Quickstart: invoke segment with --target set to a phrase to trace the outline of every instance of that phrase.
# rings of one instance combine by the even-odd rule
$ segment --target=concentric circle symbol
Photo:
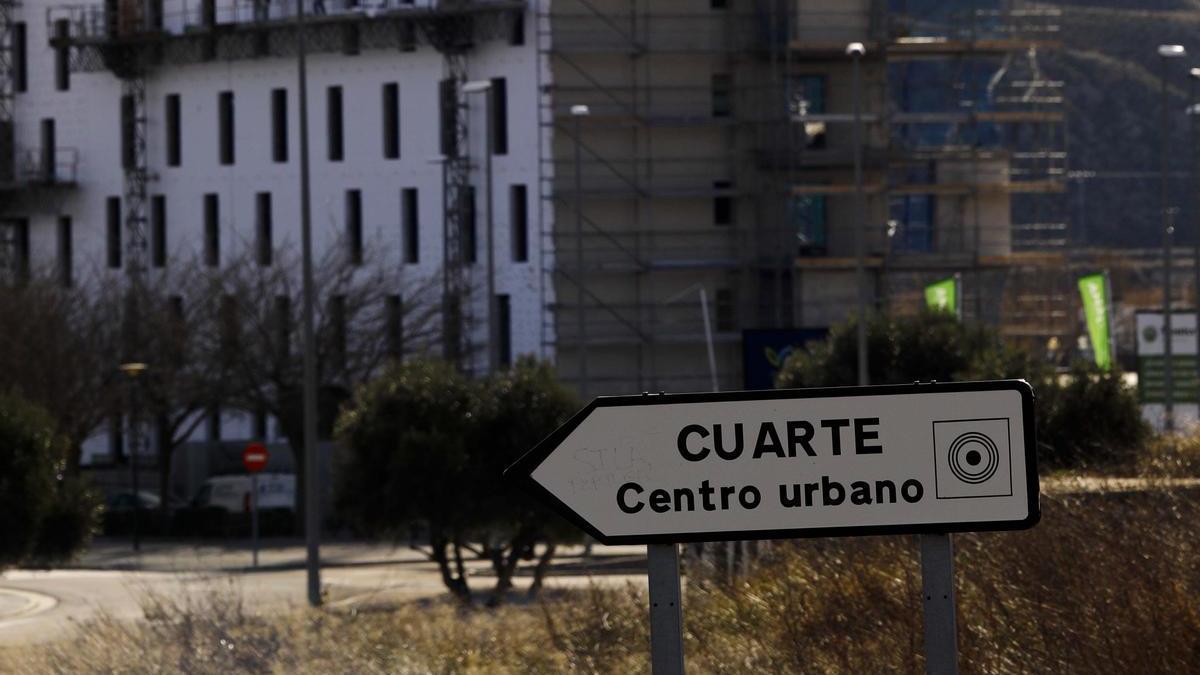
[[[970,431],[961,434],[951,443],[948,454],[948,464],[953,474],[961,481],[970,484],[977,484],[985,482],[994,476],[999,466],[999,455],[997,447],[990,437],[978,432]]]

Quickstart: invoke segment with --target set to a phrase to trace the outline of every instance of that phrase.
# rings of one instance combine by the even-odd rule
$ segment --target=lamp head
[[[586,116],[590,114],[590,108],[586,105],[578,104],[570,106],[570,114],[573,116]]]
[[[1173,44],[1158,45],[1158,54],[1164,58],[1178,58],[1186,55],[1186,49],[1181,45]]]
[[[853,57],[861,57],[865,55],[865,45],[861,42],[852,42],[847,45],[846,50],[846,55]]]

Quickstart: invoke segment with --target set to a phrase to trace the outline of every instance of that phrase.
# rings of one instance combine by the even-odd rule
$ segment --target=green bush
[[[1031,353],[1005,345],[995,331],[980,324],[962,323],[947,313],[928,313],[916,316],[893,318],[874,316],[868,322],[869,373],[872,384],[899,384],[933,380],[942,381],[1016,378],[1028,380],[1035,390],[1039,462],[1050,468],[1128,466],[1150,439],[1150,429],[1142,420],[1136,395],[1117,373],[1105,373],[1084,363],[1077,364],[1067,373],[1061,375]],[[854,385],[857,381],[857,324],[853,321],[833,327],[826,341],[791,355],[777,376],[776,385],[782,388]]]
[[[54,432],[53,422],[45,411],[12,394],[0,395],[0,533],[0,568],[33,562],[46,563],[68,558],[86,545],[95,529],[100,505],[96,495],[75,481],[63,479],[67,449],[63,439]]]
[[[535,546],[543,545],[530,593],[536,593],[555,546],[571,531],[532,500],[514,491],[502,478],[502,470],[560,425],[577,407],[574,397],[557,382],[550,366],[523,359],[514,368],[482,381],[469,381],[444,362],[413,362],[397,365],[360,389],[337,423],[336,436],[339,442],[335,503],[339,516],[363,535],[397,538],[411,535],[413,526],[427,527],[430,558],[437,563],[447,588],[467,603],[473,599],[461,558],[470,553],[490,560],[497,580],[488,602],[496,605],[510,588],[519,562],[535,556]]]

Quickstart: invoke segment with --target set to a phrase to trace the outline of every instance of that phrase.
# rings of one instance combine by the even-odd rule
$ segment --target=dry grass
[[[414,604],[367,612],[302,611],[269,619],[249,615],[234,593],[174,602],[148,596],[146,620],[132,625],[105,618],[89,626],[73,641],[0,652],[0,672],[11,673],[413,673],[634,673],[647,671],[646,602],[639,590],[598,588],[552,595],[543,604],[464,612],[447,603]],[[1200,511],[1192,492],[1046,498],[1043,522],[1031,532],[957,535],[959,638],[964,673],[1087,673],[1200,672],[1200,556],[1196,542]],[[693,582],[687,590],[685,614],[689,671],[701,673],[840,673],[921,672],[923,667],[918,562],[912,537],[782,542],[752,576],[731,587]]]

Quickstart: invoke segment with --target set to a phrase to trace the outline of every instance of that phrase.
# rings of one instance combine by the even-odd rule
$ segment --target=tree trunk
[[[451,563],[447,550],[449,543],[444,536],[431,532],[431,546],[432,552],[431,556],[438,566],[444,584],[451,593],[464,604],[469,605],[471,601],[471,595],[468,583],[465,577],[460,575],[456,578],[451,568]]]
[[[544,578],[549,569],[550,564],[556,552],[556,544],[552,542],[548,542],[534,569],[532,582],[528,592],[528,596],[531,600],[536,598],[542,588]]]

